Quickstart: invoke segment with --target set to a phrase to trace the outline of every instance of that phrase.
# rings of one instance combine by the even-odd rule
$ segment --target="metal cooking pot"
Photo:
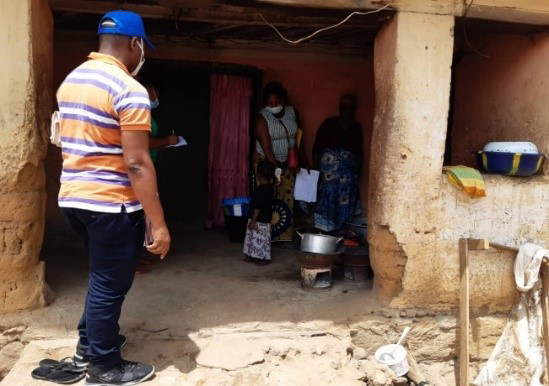
[[[336,252],[338,243],[342,241],[343,237],[338,238],[333,236],[318,234],[307,233],[303,234],[296,232],[302,238],[300,250],[303,252],[323,254],[330,254]]]

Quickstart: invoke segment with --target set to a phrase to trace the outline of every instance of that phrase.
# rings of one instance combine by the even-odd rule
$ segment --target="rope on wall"
[[[466,24],[467,16],[469,11],[475,0],[471,0],[471,1],[465,10],[465,11],[462,17],[462,22],[463,32],[464,38],[467,44],[470,48],[474,52],[482,57],[486,58],[490,58],[490,56],[481,52],[474,47],[471,43],[468,38]],[[466,5],[466,0],[464,0],[464,1]]]
[[[340,22],[333,25],[322,28],[314,32],[309,35],[296,40],[292,40],[287,38],[280,32],[276,26],[266,20],[262,13],[258,13],[258,14],[268,26],[269,26],[285,41],[292,44],[298,44],[315,36],[320,33],[340,26],[347,22],[352,17],[356,15],[367,15],[377,13],[389,7],[389,4],[386,5],[378,9],[371,11],[364,12],[360,11],[355,11],[350,14]]]

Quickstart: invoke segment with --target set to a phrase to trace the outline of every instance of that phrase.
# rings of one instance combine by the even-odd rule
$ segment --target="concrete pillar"
[[[0,51],[4,56],[0,63],[0,180],[0,312],[46,305],[50,293],[44,280],[44,264],[38,260],[44,231],[45,187],[45,176],[43,162],[46,152],[53,94],[52,85],[52,40],[53,24],[51,12],[47,0],[0,0],[0,20],[3,31],[0,35]]]
[[[376,274],[376,285],[382,295],[390,298],[407,291],[422,291],[428,289],[429,283],[419,282],[413,278],[425,280],[431,261],[436,258],[434,224],[440,211],[439,206],[435,205],[439,194],[448,117],[453,45],[453,16],[430,15],[418,13],[399,12],[377,35],[374,50],[374,64],[376,100],[370,164],[370,183],[368,209],[370,250],[373,269]]]

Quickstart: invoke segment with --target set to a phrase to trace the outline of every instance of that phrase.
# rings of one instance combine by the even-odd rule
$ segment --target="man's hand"
[[[175,134],[170,134],[167,138],[168,142],[168,146],[174,145],[178,143],[179,139],[177,135]]]
[[[146,248],[152,253],[165,257],[170,247],[170,237],[169,232],[165,223],[163,210],[160,201],[157,189],[157,183],[155,170],[150,156],[148,142],[149,136],[148,132],[144,131],[122,130],[122,142],[123,154],[129,177],[134,191],[137,197],[144,209],[145,214],[150,222],[152,229],[153,243]]]
[[[170,249],[171,239],[167,226],[165,225],[158,227],[153,227],[152,231],[153,239],[153,243],[146,247],[148,251],[153,254],[160,255],[160,259],[164,259]]]

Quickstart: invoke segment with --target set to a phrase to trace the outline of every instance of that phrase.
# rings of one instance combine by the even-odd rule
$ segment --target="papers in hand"
[[[172,145],[165,146],[167,147],[165,148],[169,148],[185,146],[187,145],[187,141],[181,136],[178,136],[178,142],[176,144]]]
[[[316,202],[317,198],[317,188],[319,177],[319,171],[315,170],[311,170],[310,173],[305,169],[300,169],[299,173],[296,176],[295,188],[294,193],[294,198],[299,201],[310,202]]]
[[[146,223],[145,234],[144,245],[145,247],[149,246],[153,244],[154,240],[152,232],[152,226],[148,218],[145,215],[145,225]]]

